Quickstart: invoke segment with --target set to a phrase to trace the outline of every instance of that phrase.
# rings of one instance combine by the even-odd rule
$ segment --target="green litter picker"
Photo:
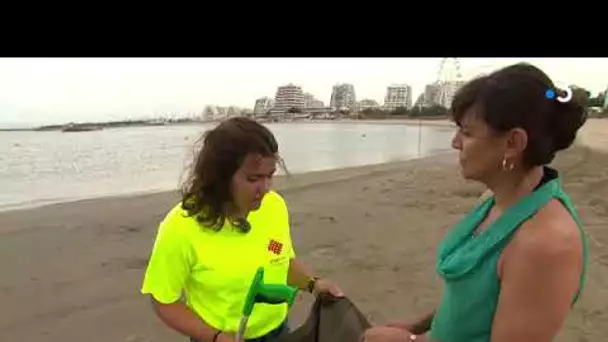
[[[292,306],[298,291],[296,288],[287,285],[279,284],[264,284],[263,280],[264,276],[264,270],[261,266],[256,273],[249,289],[244,305],[239,327],[235,337],[235,341],[240,342],[244,342],[244,335],[247,325],[248,320],[256,303],[277,304],[287,303],[290,308]]]

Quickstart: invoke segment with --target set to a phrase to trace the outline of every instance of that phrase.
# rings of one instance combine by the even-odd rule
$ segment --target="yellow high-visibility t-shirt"
[[[290,260],[296,256],[291,240],[287,205],[278,193],[271,191],[265,195],[259,209],[250,213],[247,218],[252,228],[248,233],[242,233],[228,222],[218,231],[204,227],[193,217],[188,217],[179,203],[172,209],[160,224],[144,278],[141,293],[152,295],[156,301],[165,304],[174,303],[183,297],[188,307],[213,328],[228,332],[237,331],[247,293],[258,267],[264,267],[264,283],[286,284]],[[249,339],[260,337],[279,327],[287,317],[288,308],[286,304],[256,304],[248,322],[244,338]]]

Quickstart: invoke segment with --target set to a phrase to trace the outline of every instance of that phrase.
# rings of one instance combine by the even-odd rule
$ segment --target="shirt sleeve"
[[[288,244],[286,251],[287,256],[291,259],[295,259],[296,255],[291,236],[291,229],[292,227],[287,203],[281,195],[277,193],[277,195],[282,205],[283,216],[285,221],[286,233],[287,240]]]
[[[180,226],[181,215],[174,211],[160,224],[150,257],[144,278],[141,290],[142,294],[151,294],[155,300],[163,304],[168,304],[176,302],[181,298],[186,282],[190,275],[191,270],[194,264],[195,257],[191,245]]]

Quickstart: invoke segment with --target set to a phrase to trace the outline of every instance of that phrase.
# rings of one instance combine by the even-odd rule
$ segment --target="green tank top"
[[[578,225],[583,245],[583,269],[580,285],[573,304],[584,287],[588,255],[588,241],[582,229],[582,222],[574,206],[562,187],[556,170],[548,169],[556,174],[554,179],[548,181],[507,210],[493,223],[477,236],[472,235],[476,228],[484,219],[494,204],[494,196],[489,198],[475,208],[456,225],[446,236],[439,247],[436,268],[444,283],[444,290],[441,303],[434,316],[429,336],[432,341],[447,342],[490,342],[492,323],[499,296],[500,286],[497,270],[498,260],[502,252],[519,226],[554,198],[560,200],[570,213]]]

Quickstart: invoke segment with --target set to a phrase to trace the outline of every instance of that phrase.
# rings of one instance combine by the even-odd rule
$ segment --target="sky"
[[[169,113],[201,113],[206,105],[235,106],[253,108],[256,99],[264,96],[273,97],[278,86],[290,83],[298,85],[328,105],[333,85],[339,83],[353,83],[357,100],[365,98],[383,102],[387,85],[408,83],[413,89],[413,102],[423,90],[424,86],[437,80],[441,58],[183,58],[177,59],[133,58],[4,58],[0,60],[0,126],[15,126],[153,117]],[[532,63],[544,70],[558,85],[576,84],[586,88],[594,95],[608,88],[608,58],[523,58],[459,58],[461,72],[464,80],[510,64],[525,61]],[[446,73],[454,72],[453,62],[446,65]]]

